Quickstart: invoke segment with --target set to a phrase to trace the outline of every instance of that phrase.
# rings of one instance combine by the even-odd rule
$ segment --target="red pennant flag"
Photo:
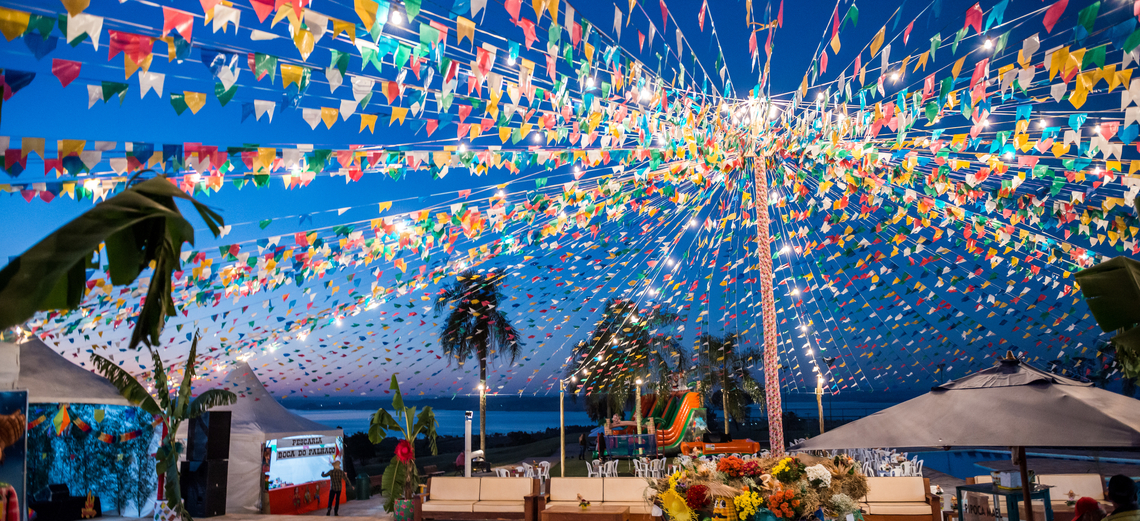
[[[913,20],[907,27],[904,32],[904,45],[908,44],[909,36],[913,28],[914,22]]]
[[[427,121],[426,128],[429,137],[435,131],[438,125],[438,120],[432,119],[428,119]]]
[[[81,69],[81,62],[58,59],[53,59],[52,68],[52,72],[60,81],[63,87],[67,87],[72,81],[78,77]]]
[[[783,9],[783,4],[784,6],[783,0],[781,0],[780,6],[778,11],[777,22],[778,26],[782,29]]]
[[[750,56],[755,56],[757,52],[757,47],[756,32],[754,29],[751,33],[749,42]]]
[[[1044,26],[1049,34],[1067,7],[1068,0],[1060,0],[1050,6],[1045,15],[1043,21]]]
[[[643,49],[645,37],[640,31],[638,31],[639,47],[639,52]]]
[[[516,21],[516,24],[524,30],[525,38],[525,43],[527,50],[530,50],[537,39],[534,22],[525,18],[523,18]],[[452,62],[457,64],[459,62]]]
[[[252,6],[260,22],[264,22],[273,11],[274,9],[274,4],[273,0],[250,0]]]
[[[965,23],[964,27],[974,27],[975,31],[979,33],[981,32],[981,27],[983,12],[979,3],[977,3],[967,10]]]
[[[825,49],[821,55],[820,60],[820,64],[821,72],[826,72],[828,61],[828,57]]]
[[[660,0],[660,6],[662,14],[663,21],[663,25],[662,30],[663,30],[667,27],[668,11],[667,7],[664,0]]]
[[[705,0],[703,3],[699,12],[698,18],[700,30],[703,32],[703,28],[705,19],[705,12],[707,8],[707,0]]]
[[[177,30],[184,39],[188,40],[192,40],[192,34],[194,22],[194,17],[191,13],[163,6],[164,21],[162,35],[166,37],[172,29]]]
[[[772,46],[772,41],[774,30],[770,28],[768,30],[768,35],[767,40],[765,45],[766,55],[771,58]]]

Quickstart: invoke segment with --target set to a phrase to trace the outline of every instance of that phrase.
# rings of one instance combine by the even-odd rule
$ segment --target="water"
[[[528,432],[543,431],[549,428],[557,429],[559,425],[559,412],[555,411],[487,411],[487,433],[506,433],[516,431]],[[331,427],[341,426],[346,434],[358,432],[367,432],[371,415],[375,411],[365,410],[333,409],[322,410],[291,410],[296,414]],[[437,435],[464,436],[464,411],[433,409],[438,423]],[[565,415],[566,425],[594,425],[584,411],[567,411]],[[472,433],[479,433],[479,415],[476,409],[472,423]]]
[[[1007,460],[1011,457],[1008,451],[993,451],[987,450],[983,451],[969,450],[951,450],[946,451],[915,452],[908,455],[912,458],[917,455],[923,462],[924,468],[929,468],[962,479],[989,474],[991,469],[978,465],[979,462],[1001,460]]]

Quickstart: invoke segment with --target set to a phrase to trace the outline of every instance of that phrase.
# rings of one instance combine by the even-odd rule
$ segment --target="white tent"
[[[29,403],[80,403],[130,406],[130,404],[107,379],[74,363],[56,352],[35,336],[20,344],[0,343],[0,390],[27,389]]]
[[[220,407],[212,410],[232,411],[229,463],[228,470],[227,512],[238,513],[260,512],[260,489],[262,466],[262,448],[267,440],[303,435],[342,436],[342,429],[333,429],[293,413],[278,403],[265,388],[248,363],[242,362],[227,374],[220,388],[231,391],[239,396],[235,405]]]

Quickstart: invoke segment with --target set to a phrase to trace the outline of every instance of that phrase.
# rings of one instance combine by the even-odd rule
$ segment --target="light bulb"
[[[536,132],[534,135],[533,141],[537,143],[541,142],[541,134]]]
[[[588,77],[586,82],[587,88],[593,88],[594,86],[594,80],[591,76],[589,79]]]
[[[824,93],[821,92],[817,94],[817,100],[823,100],[825,97]]]
[[[896,72],[895,72],[891,74],[890,79],[893,81],[897,81],[899,78],[899,74]]]
[[[512,56],[507,58],[509,59],[507,60],[509,65],[515,65],[516,61],[516,59]]]
[[[1039,127],[1043,129],[1046,128],[1047,124],[1045,120],[1040,120],[1039,123]]]
[[[400,25],[404,22],[401,15],[398,11],[393,11],[390,19],[393,24]]]
[[[991,39],[986,39],[984,42],[984,48],[989,49],[993,47],[993,43]]]
[[[464,144],[460,144],[458,149],[460,153],[463,153],[467,151],[466,145]]]

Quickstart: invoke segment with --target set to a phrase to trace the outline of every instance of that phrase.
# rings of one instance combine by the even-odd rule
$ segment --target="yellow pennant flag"
[[[956,79],[961,71],[964,63],[965,57],[963,57],[957,60],[952,68],[952,77]]]
[[[297,83],[299,87],[300,85],[305,68],[301,66],[288,64],[280,64],[280,70],[283,83],[283,87],[287,88],[290,84]]]
[[[841,47],[841,43],[837,32],[831,40],[830,44],[833,54],[838,54]]]
[[[884,41],[885,37],[885,26],[883,26],[873,39],[870,45],[871,56],[874,57],[877,55]]]
[[[9,42],[20,36],[27,30],[30,20],[30,13],[22,11],[0,7],[0,31]]]
[[[194,92],[184,91],[183,93],[185,102],[192,112],[192,114],[196,114],[200,109],[204,107],[206,100],[206,94]]]
[[[393,107],[392,112],[390,119],[389,125],[390,127],[394,121],[399,120],[400,124],[403,124],[409,108],[401,107]]]
[[[307,60],[308,56],[312,53],[315,45],[315,40],[311,32],[305,29],[298,29],[294,31],[293,41],[301,55],[303,60]]]
[[[462,16],[458,16],[456,21],[457,27],[456,36],[458,44],[462,42],[465,37],[473,44],[474,28],[474,22]]]
[[[356,13],[360,18],[362,23],[366,30],[370,30],[375,23],[377,11],[377,3],[373,0],[355,0],[354,4]]]
[[[331,129],[337,118],[339,114],[339,110],[337,108],[321,107],[321,120],[325,123],[327,128]]]
[[[342,31],[346,34],[351,42],[355,44],[356,34],[356,26],[354,23],[342,20],[332,19],[332,36],[334,40]]]
[[[392,207],[392,201],[387,201],[389,202],[385,202],[379,203],[379,213],[383,213],[388,210]]]
[[[373,114],[361,114],[361,124],[359,132],[363,132],[366,127],[370,130],[370,133],[374,133],[374,129],[377,119],[377,115]]]
[[[89,0],[60,0],[71,17],[74,17],[83,12],[89,5]]]

